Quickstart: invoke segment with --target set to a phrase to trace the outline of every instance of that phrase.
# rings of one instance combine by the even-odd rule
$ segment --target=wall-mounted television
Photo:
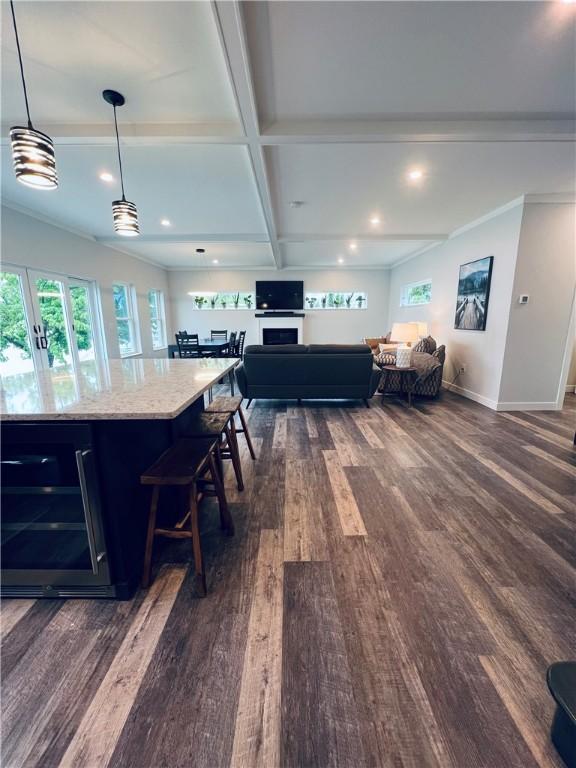
[[[299,310],[303,309],[304,301],[304,286],[303,281],[256,281],[256,305],[258,310]]]

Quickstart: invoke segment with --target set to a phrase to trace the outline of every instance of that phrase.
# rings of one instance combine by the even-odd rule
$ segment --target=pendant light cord
[[[28,128],[33,129],[32,120],[31,122],[26,84],[25,80],[24,71],[21,52],[16,22],[13,0],[10,0],[10,4],[16,41],[20,69],[23,88],[26,109],[28,121]]]
[[[126,201],[125,200],[125,196],[123,178],[122,163],[120,150],[119,139],[116,110],[116,105],[113,106],[114,112],[115,130],[116,134],[117,144],[117,150],[119,167],[121,182],[122,196],[122,200]]]

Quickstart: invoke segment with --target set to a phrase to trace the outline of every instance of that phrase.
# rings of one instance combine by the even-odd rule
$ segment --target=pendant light
[[[133,202],[127,201],[125,197],[124,188],[121,156],[116,111],[116,107],[124,105],[125,101],[123,95],[113,90],[104,90],[102,94],[105,101],[113,106],[119,168],[122,193],[122,199],[113,201],[112,205],[114,229],[120,235],[128,237],[139,236],[138,214],[136,206]]]
[[[26,185],[38,189],[49,190],[57,188],[58,182],[55,159],[54,146],[50,137],[43,133],[34,129],[31,120],[25,78],[15,15],[13,0],[10,0],[10,4],[18,56],[28,122],[27,127],[15,126],[10,129],[10,134],[14,169],[17,180]]]

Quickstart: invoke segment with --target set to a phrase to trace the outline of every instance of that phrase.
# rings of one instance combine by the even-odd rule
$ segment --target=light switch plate
[[[518,303],[522,305],[524,305],[528,303],[530,298],[529,295],[525,294],[521,294],[518,299]]]

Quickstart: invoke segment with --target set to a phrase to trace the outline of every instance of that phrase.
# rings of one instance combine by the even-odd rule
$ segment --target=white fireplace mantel
[[[263,344],[263,329],[272,329],[295,328],[298,332],[298,344],[304,344],[304,315],[294,316],[281,316],[267,315],[265,316],[257,316],[259,344]]]

